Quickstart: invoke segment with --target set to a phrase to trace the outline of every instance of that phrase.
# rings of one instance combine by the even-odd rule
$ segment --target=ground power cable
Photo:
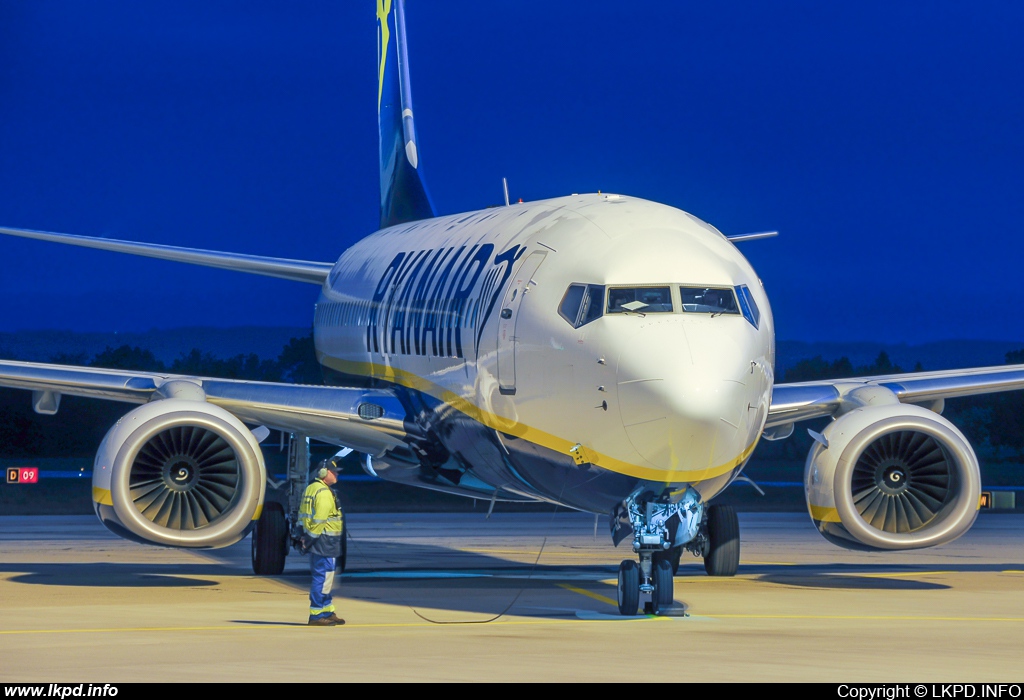
[[[484,620],[448,621],[433,620],[423,615],[417,610],[410,606],[413,613],[422,619],[433,624],[443,625],[458,624],[485,624],[494,622],[506,615],[525,591],[526,586],[522,585],[507,606],[494,616]],[[548,536],[545,534],[536,558],[524,582],[530,582],[535,573],[546,547]],[[553,528],[554,518],[560,507],[567,480],[563,480],[562,486],[557,501],[549,519],[548,529],[549,533]]]
[[[510,602],[499,612],[491,617],[481,620],[437,620],[426,616],[419,612],[413,604],[405,604],[417,617],[429,623],[439,625],[456,625],[485,624],[497,621],[509,612],[525,591],[526,586],[522,585]],[[527,582],[532,580],[546,547],[548,536],[545,535],[535,559],[525,580]],[[548,527],[549,533],[553,528],[555,514],[559,512],[561,500],[567,483],[563,481],[562,487],[556,504],[549,519]],[[360,556],[365,556],[355,539],[351,536],[350,540]]]

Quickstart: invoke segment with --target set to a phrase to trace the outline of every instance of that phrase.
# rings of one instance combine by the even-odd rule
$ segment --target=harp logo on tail
[[[379,69],[378,90],[378,111],[379,113],[382,96],[384,80],[384,75],[390,38],[390,32],[388,26],[388,17],[391,11],[392,0],[377,0],[377,17],[379,25],[379,50],[378,65]]]

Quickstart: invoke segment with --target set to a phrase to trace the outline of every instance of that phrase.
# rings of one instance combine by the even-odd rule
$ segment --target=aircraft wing
[[[991,367],[899,374],[783,384],[775,384],[766,429],[808,419],[832,415],[842,407],[853,390],[867,386],[879,386],[889,390],[903,403],[928,404],[951,398],[1024,389],[1024,365],[1007,365]]]
[[[204,250],[165,245],[134,242],[76,235],[0,227],[1,234],[91,248],[238,271],[284,279],[322,285],[333,267],[332,263],[316,262]]]
[[[377,455],[403,444],[405,411],[395,396],[389,391],[211,378],[169,374],[10,361],[0,361],[0,387],[32,390],[35,409],[41,413],[56,413],[62,394],[143,404],[155,399],[171,398],[184,386],[192,385],[200,388],[208,402],[225,409],[247,423],[300,434],[331,443],[344,445],[361,452]]]

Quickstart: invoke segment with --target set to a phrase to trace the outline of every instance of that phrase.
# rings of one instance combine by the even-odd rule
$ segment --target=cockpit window
[[[580,284],[572,284],[567,290],[559,307],[559,314],[572,325],[575,327],[579,316],[580,309],[587,286]]]
[[[609,289],[607,310],[608,314],[631,312],[645,313],[673,312],[670,288],[666,287],[645,287],[613,288]]]
[[[604,287],[600,285],[594,285],[572,284],[567,290],[559,307],[559,314],[575,328],[581,327],[600,317],[602,313],[604,294]]]
[[[698,287],[680,287],[681,303],[684,312],[720,314],[740,314],[732,288]]]
[[[755,328],[759,328],[760,313],[758,308],[749,289],[746,285],[741,285],[736,288],[743,315]]]
[[[585,325],[601,317],[603,308],[604,296],[604,287],[599,285],[588,285],[587,294],[581,309],[580,319],[578,326]]]

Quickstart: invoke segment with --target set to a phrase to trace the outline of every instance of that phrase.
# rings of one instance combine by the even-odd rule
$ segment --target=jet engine
[[[822,536],[834,544],[855,550],[904,550],[938,545],[954,540],[968,530],[976,518],[981,491],[979,466],[974,451],[963,434],[944,417],[917,405],[894,404],[862,406],[839,417],[819,435],[814,435],[816,442],[807,457],[804,476],[805,492],[810,515]]]
[[[137,407],[117,422],[104,437],[96,457],[93,474],[93,501],[98,518],[116,535],[142,543],[189,548],[211,548],[231,545],[246,536],[259,516],[265,494],[265,465],[258,441],[247,427],[228,411],[203,401],[168,398]]]

